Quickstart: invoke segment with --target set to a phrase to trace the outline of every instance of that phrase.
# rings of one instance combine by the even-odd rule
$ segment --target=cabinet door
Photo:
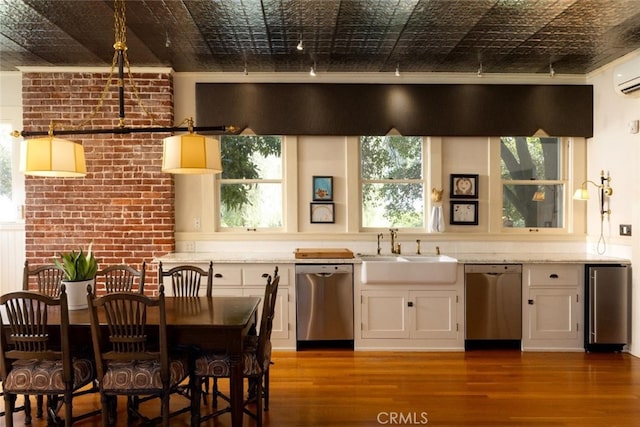
[[[409,338],[409,330],[407,324],[407,319],[405,315],[408,302],[408,293],[405,291],[384,291],[368,290],[361,293],[362,338]]]
[[[411,291],[409,294],[409,302],[408,313],[412,327],[411,338],[439,339],[456,339],[458,335],[457,318],[457,297],[455,291]]]
[[[527,338],[531,340],[556,340],[561,341],[563,345],[570,341],[580,339],[580,332],[578,328],[580,306],[577,287],[571,288],[533,288],[529,290],[529,298],[526,305],[528,309],[528,325]]]

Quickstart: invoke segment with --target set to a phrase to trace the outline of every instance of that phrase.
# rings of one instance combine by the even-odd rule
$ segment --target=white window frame
[[[221,175],[216,175],[214,185],[215,189],[214,208],[215,216],[214,221],[215,227],[215,231],[219,233],[244,233],[248,232],[257,233],[283,233],[289,228],[287,224],[288,212],[287,194],[289,193],[287,186],[288,181],[287,176],[290,169],[287,165],[287,147],[291,145],[295,146],[295,144],[288,144],[286,136],[276,135],[272,136],[280,136],[281,146],[281,179],[222,179]],[[225,227],[221,226],[221,210],[220,189],[222,184],[254,184],[266,184],[273,183],[280,184],[282,195],[282,203],[281,210],[282,214],[281,223],[281,227],[275,227],[271,228],[263,227]]]
[[[572,233],[575,227],[573,219],[573,209],[572,196],[576,181],[581,182],[575,176],[581,173],[582,168],[577,167],[576,159],[584,161],[586,153],[571,137],[559,137],[560,143],[560,175],[558,180],[502,180],[501,171],[500,137],[491,137],[490,142],[491,161],[490,168],[490,192],[500,202],[494,205],[495,211],[490,214],[490,232],[506,234],[568,235]],[[563,185],[563,212],[562,227],[549,228],[545,227],[505,227],[502,222],[503,198],[503,188],[504,184],[512,184],[549,185],[554,184]]]
[[[396,227],[401,231],[425,233],[427,232],[430,216],[431,199],[426,195],[430,194],[430,177],[432,170],[430,162],[434,162],[431,153],[432,146],[430,137],[421,137],[422,149],[422,179],[386,180],[366,180],[362,178],[361,159],[361,137],[357,137],[357,156],[358,190],[358,204],[357,202],[359,225],[359,231],[364,232],[375,232],[388,231],[390,227],[364,227],[362,221],[362,191],[363,185],[373,183],[421,183],[423,187],[423,223],[422,227]]]

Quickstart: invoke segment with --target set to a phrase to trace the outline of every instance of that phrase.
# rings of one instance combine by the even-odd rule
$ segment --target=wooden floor
[[[275,427],[329,426],[334,427],[396,425],[475,426],[625,426],[640,425],[640,359],[626,354],[598,353],[544,353],[503,350],[479,350],[455,353],[357,352],[342,350],[307,350],[298,352],[275,352],[271,375],[271,408],[265,415],[265,425]],[[73,407],[80,411],[98,407],[98,397],[81,398]],[[225,427],[231,424],[227,414],[205,425]],[[79,427],[101,426],[100,416],[75,425]],[[187,415],[172,420],[171,426],[189,426],[189,419]],[[119,411],[119,425],[126,425],[126,416]],[[15,414],[16,425],[22,425],[23,415]],[[43,421],[34,419],[33,427],[47,425]],[[255,422],[245,419],[245,426],[254,426]],[[184,404],[175,397],[173,404]]]

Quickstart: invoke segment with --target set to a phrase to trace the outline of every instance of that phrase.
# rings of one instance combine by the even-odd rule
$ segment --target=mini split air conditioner
[[[640,95],[640,56],[637,56],[629,61],[618,66],[614,70],[614,88],[619,92],[626,95],[633,94],[637,96]]]

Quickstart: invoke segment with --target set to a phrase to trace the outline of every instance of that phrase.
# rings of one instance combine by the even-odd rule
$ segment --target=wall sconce
[[[605,175],[604,171],[601,171],[600,178],[600,185],[592,181],[588,180],[582,183],[581,187],[575,191],[573,198],[576,200],[589,200],[588,187],[588,183],[592,184],[598,188],[598,194],[600,214],[600,235],[598,240],[597,249],[598,254],[604,254],[606,251],[606,244],[603,227],[605,214],[609,218],[611,211],[607,208],[605,211],[604,204],[605,196],[610,198],[613,194],[613,189],[609,184],[611,180],[609,172]]]
[[[573,197],[576,200],[588,200],[589,198],[587,184],[592,184],[598,188],[598,194],[599,198],[601,219],[604,219],[605,215],[609,216],[611,212],[609,209],[605,210],[604,207],[604,202],[605,196],[610,198],[613,194],[613,189],[610,185],[611,178],[608,171],[606,175],[605,175],[604,171],[601,171],[600,180],[600,185],[590,180],[584,181],[579,189],[576,190]]]

